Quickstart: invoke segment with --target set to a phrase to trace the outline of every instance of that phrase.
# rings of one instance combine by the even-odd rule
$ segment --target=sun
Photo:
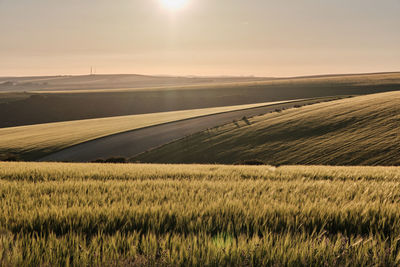
[[[174,10],[178,10],[182,8],[186,5],[187,1],[188,0],[160,0],[163,6],[168,9],[173,11]]]

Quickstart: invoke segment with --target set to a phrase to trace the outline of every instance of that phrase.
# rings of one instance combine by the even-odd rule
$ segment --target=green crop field
[[[0,266],[224,266],[398,266],[400,259],[400,167],[352,167],[286,166],[277,168],[268,166],[178,165],[133,165],[38,163],[0,163]]]
[[[259,160],[271,165],[288,164],[329,165],[383,165],[387,166],[400,165],[400,92],[388,92],[345,99],[277,112],[242,120],[193,135],[135,157],[134,161],[158,163],[216,163],[229,164],[252,160]]]

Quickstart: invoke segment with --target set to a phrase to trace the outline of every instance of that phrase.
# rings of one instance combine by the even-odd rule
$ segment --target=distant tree
[[[123,157],[112,157],[107,159],[103,162],[108,163],[127,163],[127,159]]]
[[[91,162],[94,163],[128,163],[128,160],[126,158],[122,157],[109,157],[111,158],[103,159],[97,159]]]
[[[266,165],[266,163],[264,161],[256,159],[249,159],[251,160],[246,160],[240,161],[234,164],[237,165],[251,165],[255,166],[262,165]]]
[[[8,156],[8,157],[4,159],[4,161],[9,162],[15,162],[20,161],[17,156]]]

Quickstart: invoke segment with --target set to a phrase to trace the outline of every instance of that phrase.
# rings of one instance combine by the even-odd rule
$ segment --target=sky
[[[177,8],[168,7],[165,0],[0,0],[0,76],[88,74],[92,65],[98,73],[130,73],[176,75],[206,75],[264,76],[268,77],[309,75],[316,74],[400,71],[400,0],[207,0],[178,0],[184,4]]]

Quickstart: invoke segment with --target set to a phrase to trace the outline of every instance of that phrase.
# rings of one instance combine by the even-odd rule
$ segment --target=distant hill
[[[196,134],[140,155],[132,160],[146,162],[171,163],[217,163],[230,164],[243,162],[251,160],[257,160],[276,165],[282,164],[363,165],[400,165],[400,92],[388,92],[323,103],[280,112],[276,112],[243,120]]]
[[[26,86],[25,92],[0,93],[0,128],[54,122],[140,114],[193,109],[247,104],[340,95],[358,95],[400,90],[400,73],[380,73],[374,74],[340,75],[271,79],[265,78],[197,78],[153,77],[136,75],[105,75],[61,77],[25,77],[23,83],[48,83],[48,88],[53,88],[53,92],[38,92],[34,93],[32,87]],[[166,83],[159,87],[151,87],[153,78],[159,82],[167,79],[176,80],[173,85]],[[191,84],[177,84],[178,81],[191,80]],[[120,88],[122,79],[127,87],[129,83],[131,88]],[[107,87],[113,79],[120,82],[115,82],[113,87]],[[7,83],[12,78],[1,78]],[[102,86],[109,89],[93,89]],[[22,78],[18,78],[15,82],[20,83]],[[256,79],[265,79],[261,81]]]
[[[0,77],[0,91],[13,92],[59,92],[117,91],[169,88],[199,86],[228,85],[226,86],[238,85],[238,83],[255,83],[265,85],[282,85],[294,83],[299,84],[312,82],[313,83],[330,83],[334,84],[338,83],[357,84],[387,84],[400,83],[399,79],[400,73],[393,72],[387,73],[346,74],[317,75],[313,76],[305,76],[282,78],[260,77],[235,77],[223,76],[219,77],[175,76],[156,76],[133,74],[110,74],[88,75],[71,75],[49,76],[15,77]]]
[[[57,91],[98,90],[142,89],[152,87],[181,86],[221,83],[244,82],[265,81],[271,78],[245,77],[185,77],[163,76],[155,76],[132,74],[102,74],[100,75],[77,75],[51,76],[17,77],[0,77],[0,91],[10,91],[14,92],[21,91]]]

